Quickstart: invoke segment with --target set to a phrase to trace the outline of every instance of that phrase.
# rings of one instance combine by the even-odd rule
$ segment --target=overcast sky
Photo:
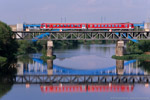
[[[61,22],[61,16],[62,18],[62,22],[65,22],[65,18],[66,18],[66,22],[94,22],[92,23],[99,22],[109,22],[113,23],[118,22],[139,22],[148,21],[148,16],[150,19],[150,0],[0,0],[0,20],[5,22],[8,24],[13,24],[26,22],[27,23],[32,23],[53,22]]]

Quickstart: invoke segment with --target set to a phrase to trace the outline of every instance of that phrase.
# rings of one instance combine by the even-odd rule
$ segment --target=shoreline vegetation
[[[11,28],[6,24],[5,23],[0,21],[0,80],[1,82],[1,77],[7,76],[10,75],[10,76],[15,74],[16,72],[15,64],[17,60],[17,56],[16,55],[18,51],[19,50],[17,50],[19,46],[16,40],[12,38],[13,36]]]
[[[144,54],[126,54],[123,56],[117,56],[113,55],[112,57],[113,59],[122,60],[130,60],[134,59],[145,60],[150,60],[150,55]]]
[[[113,55],[112,57],[113,59],[124,60],[141,59],[139,60],[150,60],[150,40],[139,40],[139,42],[137,43],[130,41],[128,42],[126,46],[127,46],[126,49],[126,54],[123,55],[125,56],[117,56]]]

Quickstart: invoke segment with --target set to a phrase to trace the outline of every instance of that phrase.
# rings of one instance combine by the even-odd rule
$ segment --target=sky
[[[0,0],[0,20],[8,24],[27,23],[41,23],[45,22],[54,23],[64,22],[73,23],[111,23],[130,22],[139,23],[145,21],[150,21],[150,0]]]

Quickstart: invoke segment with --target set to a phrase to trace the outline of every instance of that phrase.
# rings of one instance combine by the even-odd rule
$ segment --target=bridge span
[[[150,39],[150,31],[116,31],[112,32],[104,31],[86,31],[88,30],[80,31],[72,31],[68,30],[70,31],[61,31],[63,32],[57,31],[14,31],[13,30],[14,38],[19,39],[29,40],[36,39],[38,35],[39,36],[43,36],[40,40],[128,40],[133,39],[142,40],[146,40]]]

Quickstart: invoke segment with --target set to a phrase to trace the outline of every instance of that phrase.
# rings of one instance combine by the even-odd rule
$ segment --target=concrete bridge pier
[[[123,75],[124,71],[124,60],[116,60],[116,73],[119,75]]]
[[[116,56],[123,56],[124,54],[124,41],[117,41],[116,46]]]
[[[53,41],[47,41],[47,55],[48,57],[52,57],[53,55]]]

